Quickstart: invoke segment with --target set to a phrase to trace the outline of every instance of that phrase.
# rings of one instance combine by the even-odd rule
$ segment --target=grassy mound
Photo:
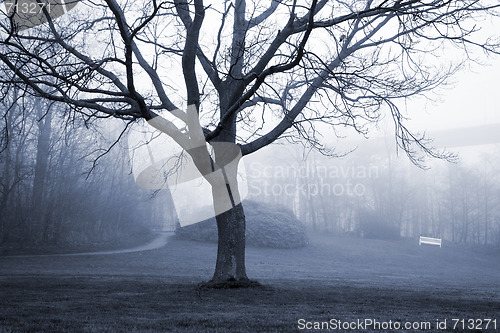
[[[247,200],[243,202],[246,218],[246,244],[250,246],[277,248],[298,248],[306,246],[308,243],[304,225],[295,216],[292,211],[282,206],[261,203]],[[176,230],[176,235],[182,239],[217,242],[217,231],[215,217],[202,222],[184,227],[179,226]]]

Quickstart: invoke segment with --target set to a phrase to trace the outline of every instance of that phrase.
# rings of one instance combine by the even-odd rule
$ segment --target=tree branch
[[[200,97],[198,83],[198,79],[196,75],[195,66],[196,57],[198,50],[199,33],[204,19],[205,11],[202,0],[194,0],[195,12],[194,20],[191,19],[188,13],[189,8],[187,4],[181,0],[174,0],[177,12],[186,27],[186,41],[182,58],[182,65],[187,94],[187,105],[195,105],[199,111]]]

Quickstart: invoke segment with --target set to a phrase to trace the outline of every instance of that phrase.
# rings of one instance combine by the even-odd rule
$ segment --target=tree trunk
[[[214,152],[213,156],[215,164],[220,168],[221,173],[211,179],[212,193],[218,232],[218,247],[215,271],[212,280],[206,284],[214,288],[245,287],[258,286],[258,282],[250,281],[246,275],[245,258],[245,240],[246,228],[244,211],[238,189],[237,178],[238,163],[241,157],[241,151],[239,146],[235,145],[236,135],[236,113],[227,119],[224,129],[211,143]],[[243,92],[243,86],[240,81],[231,80],[223,82],[224,92],[220,97],[220,115],[222,120],[228,111],[228,107],[233,104]],[[233,69],[234,75],[239,78],[242,74],[241,61],[236,61],[235,53],[238,54],[234,47],[244,45],[244,35],[238,43],[233,40],[233,54],[235,60]],[[244,2],[236,5],[235,15],[243,17],[244,23]],[[210,165],[213,172],[215,165]],[[243,26],[242,22],[238,23]]]
[[[10,143],[11,142],[7,141],[7,145],[5,149],[0,156],[0,165],[4,164],[3,165],[2,175],[2,179],[0,179],[1,190],[0,203],[0,244],[7,241],[9,235],[11,231],[11,226],[9,222],[11,220],[11,216],[7,216],[13,212],[7,210],[9,197],[13,187],[11,183],[11,160]],[[10,131],[10,118],[7,122],[8,130]],[[11,118],[12,111],[7,115]]]
[[[50,145],[51,127],[52,115],[50,111],[45,114],[40,101],[36,101],[35,108],[36,109],[38,118],[44,118],[39,120],[38,124],[39,130],[38,136],[35,172],[33,183],[32,202],[32,219],[31,223],[32,227],[32,239],[36,242],[43,242],[47,241],[48,235],[44,234],[47,232],[47,224],[44,206],[45,208],[44,198],[46,190],[45,188],[47,176]]]
[[[218,233],[218,247],[215,271],[212,279],[207,285],[218,288],[258,286],[258,283],[249,281],[246,274],[245,261],[245,216],[238,188],[237,177],[238,162],[241,157],[241,153],[238,146],[227,142],[219,143],[213,144],[214,152],[214,160],[219,168],[209,177],[212,188],[212,194],[217,225]]]
[[[246,273],[245,262],[245,217],[243,207],[240,203],[231,209],[216,216],[218,232],[218,245],[217,258],[215,270],[213,277],[212,282],[219,283],[229,281],[248,281]]]
[[[237,181],[237,167],[240,156],[238,147],[224,143],[220,143],[213,146],[215,154],[215,160],[220,168],[216,177],[212,178],[212,194],[218,231],[218,248],[216,265],[214,274],[211,283],[219,284],[229,282],[234,283],[249,281],[246,275],[245,262],[245,216],[239,193]]]

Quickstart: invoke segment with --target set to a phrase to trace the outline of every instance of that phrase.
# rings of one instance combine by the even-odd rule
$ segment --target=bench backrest
[[[442,244],[442,239],[438,238],[425,237],[421,236],[420,235],[419,244],[419,245],[424,244],[439,245],[441,248]]]

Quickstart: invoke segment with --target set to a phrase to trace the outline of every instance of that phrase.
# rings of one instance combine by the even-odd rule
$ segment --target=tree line
[[[113,145],[117,130],[103,128],[74,113],[66,112],[64,105],[29,96],[19,96],[14,89],[2,100],[0,112],[2,137],[0,159],[0,244],[12,244],[18,246],[37,246],[51,244],[85,244],[118,241],[149,230],[168,228],[169,219],[171,208],[163,194],[144,190],[136,186],[132,175],[128,149],[123,143]],[[135,207],[129,207],[132,200]]]
[[[349,233],[360,236],[369,233],[382,238],[416,237],[423,235],[442,238],[452,243],[500,246],[500,169],[498,161],[498,147],[476,159],[463,159],[457,163],[431,162],[429,170],[423,170],[390,154],[361,151],[336,159],[327,158],[317,153],[311,152],[306,159],[302,159],[300,147],[291,147],[284,153],[274,148],[259,160],[247,162],[249,197],[254,200],[284,205],[293,210],[296,216],[312,229],[342,234]]]

